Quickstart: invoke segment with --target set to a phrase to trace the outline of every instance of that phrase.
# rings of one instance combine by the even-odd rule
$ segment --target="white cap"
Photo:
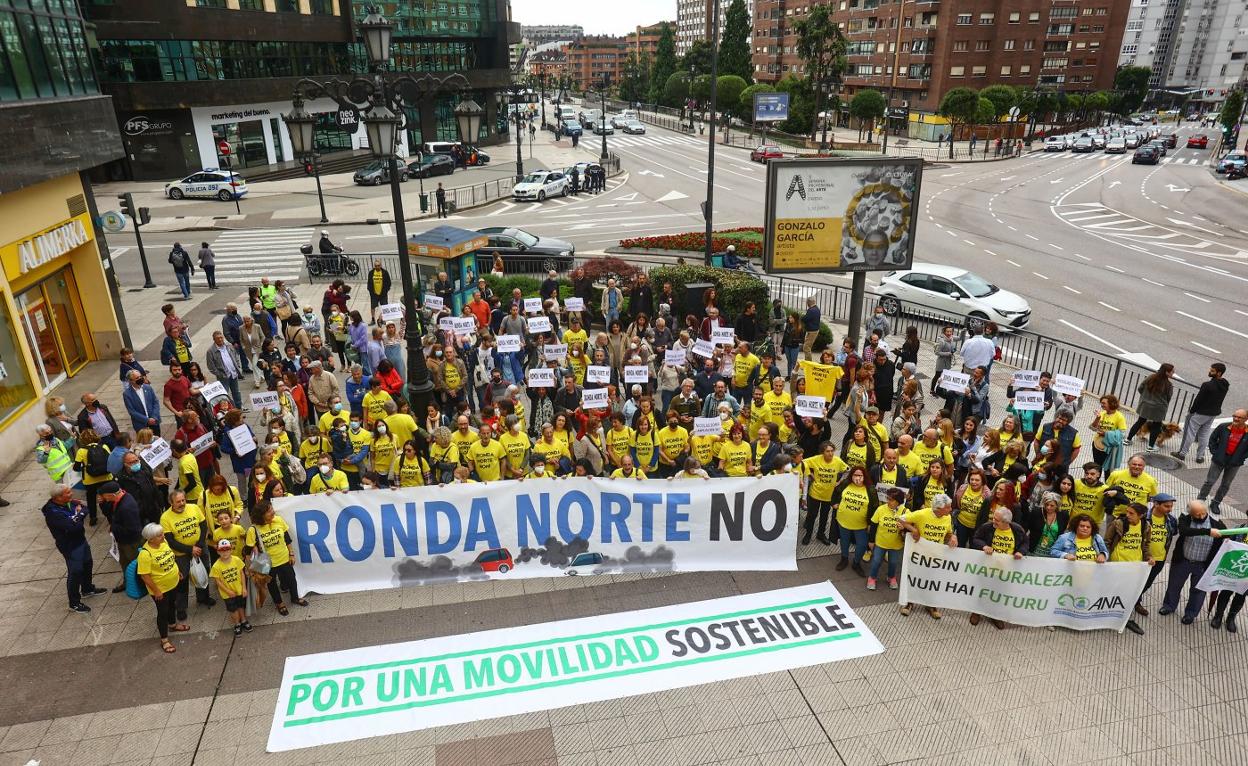
[[[328,236],[328,230],[321,230],[321,234],[324,236]]]

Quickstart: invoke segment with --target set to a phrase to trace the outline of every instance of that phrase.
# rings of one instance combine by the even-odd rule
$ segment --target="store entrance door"
[[[18,304],[22,317],[22,321],[30,347],[35,351],[35,359],[43,387],[45,391],[57,385],[67,377],[66,371],[60,349],[57,343],[50,305],[37,287],[18,296]]]

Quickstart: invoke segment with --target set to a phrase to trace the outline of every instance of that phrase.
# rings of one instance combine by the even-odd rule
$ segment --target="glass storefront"
[[[238,168],[261,166],[269,164],[262,121],[257,120],[239,122],[214,124],[212,130],[215,144],[219,145],[223,139],[231,146],[231,167]]]
[[[8,419],[11,415],[36,398],[36,392],[28,376],[21,349],[18,342],[14,324],[5,307],[0,306],[0,421]]]
[[[66,268],[18,294],[15,299],[19,312],[21,324],[34,357],[42,388],[46,390],[84,366],[88,360],[83,331],[84,325],[77,288],[70,268]]]
[[[314,114],[316,120],[314,138],[317,151],[323,154],[336,151],[348,150],[352,149],[352,137],[355,130],[343,130],[337,125],[336,112],[327,111]]]

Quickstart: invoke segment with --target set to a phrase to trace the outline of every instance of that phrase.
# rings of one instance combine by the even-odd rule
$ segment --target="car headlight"
[[[1024,310],[1014,311],[1010,311],[999,309],[998,308],[996,312],[1003,316],[1007,317],[1011,317],[1020,315],[1027,312]]]
[[[564,251],[560,251],[559,254],[562,257],[566,257],[570,255],[571,255],[571,251],[565,250]]]

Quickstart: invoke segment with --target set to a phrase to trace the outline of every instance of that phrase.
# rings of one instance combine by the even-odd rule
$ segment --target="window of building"
[[[995,21],[995,12],[979,13],[979,25],[992,25]]]
[[[292,12],[296,13],[300,11],[298,0],[276,0],[275,5],[275,9],[280,12]],[[360,18],[364,18],[362,15]]]
[[[1019,67],[1019,74],[1024,75],[1029,74],[1031,70],[1031,66],[1028,64],[1021,64]]]
[[[227,8],[226,0],[196,0],[196,7],[221,8]]]
[[[98,92],[90,61],[83,25],[74,4],[40,2],[32,3],[39,11],[5,9],[13,3],[0,1],[0,101],[80,95]],[[30,7],[31,3],[22,1],[19,6]]]
[[[964,52],[968,50],[968,41],[963,40],[961,41],[955,41],[953,45],[953,52]]]
[[[1127,55],[1134,54],[1138,50],[1138,46],[1134,44],[1129,45],[1124,45],[1122,49],[1122,53]]]
[[[1029,23],[1035,23],[1039,22],[1040,18],[1040,12],[1030,12],[1028,18]]]
[[[1034,50],[1034,40],[1028,39],[1029,40],[1024,40],[1023,45],[1023,50],[1028,51]]]
[[[1012,67],[1008,65],[1003,65],[1000,69],[1000,76],[1005,77],[1010,77],[1012,73]]]
[[[958,14],[956,21],[957,25],[970,25],[972,22],[972,14],[968,13],[963,14]]]
[[[1049,69],[1064,68],[1068,65],[1069,60],[1065,58],[1044,58],[1042,62],[1042,68]]]
[[[1009,23],[1014,24],[1020,23],[1021,19],[1021,12],[1010,12],[1008,19]]]
[[[321,15],[333,15],[333,0],[309,0],[309,9],[312,14]]]
[[[975,51],[989,51],[991,48],[991,42],[988,40],[977,40],[975,46]]]
[[[1104,25],[1092,25],[1092,33],[1104,33],[1105,29]]]
[[[264,0],[239,0],[239,6],[240,10],[249,10],[264,11]]]
[[[982,76],[986,74],[986,65],[978,65],[972,67],[972,76]]]
[[[955,66],[951,66],[949,71],[950,77],[960,77],[964,76],[965,72],[965,67],[960,65]]]
[[[4,360],[4,376],[0,378],[0,421],[5,420],[36,398],[36,393],[29,377],[22,350],[18,343],[14,325],[9,313],[7,306],[0,306],[0,360]]]
[[[1006,39],[1008,40],[1003,41],[1003,50],[1007,50],[1007,51],[1015,49],[1015,40],[1011,39]]]

